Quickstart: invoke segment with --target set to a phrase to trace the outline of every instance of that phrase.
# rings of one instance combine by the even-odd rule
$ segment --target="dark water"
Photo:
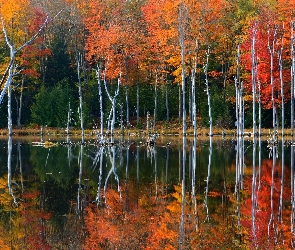
[[[56,145],[35,146],[31,141],[13,139],[0,141],[0,249],[291,249],[294,238],[294,215],[295,211],[294,192],[294,172],[291,167],[291,147],[287,142],[285,146],[268,147],[266,142],[257,143],[254,149],[252,140],[240,140],[238,148],[235,140],[214,139],[209,141],[186,139],[178,142],[171,138],[157,138],[156,147],[148,147],[143,139],[131,139],[112,146],[100,147],[90,141],[84,145],[77,143],[66,145],[60,142]]]

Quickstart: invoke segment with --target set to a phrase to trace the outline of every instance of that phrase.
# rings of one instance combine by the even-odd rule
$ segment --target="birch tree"
[[[2,85],[5,81],[5,83],[0,95],[0,105],[1,105],[6,92],[7,90],[8,92],[8,114],[9,112],[8,119],[8,126],[9,134],[12,135],[12,131],[11,108],[11,88],[12,82],[14,77],[20,73],[20,69],[18,69],[18,65],[16,63],[16,58],[17,54],[30,44],[38,37],[45,27],[57,17],[61,12],[60,10],[52,19],[48,15],[46,18],[43,24],[39,29],[36,34],[32,36],[29,40],[18,47],[16,48],[14,43],[12,39],[9,38],[3,18],[1,16],[2,28],[5,40],[6,43],[9,48],[10,56],[10,60],[2,79],[0,85]]]
[[[186,76],[185,69],[185,28],[186,10],[184,1],[180,2],[178,18],[179,32],[179,42],[181,54],[181,75],[182,95],[182,112],[183,130],[183,136],[186,136],[186,87],[185,80]]]
[[[208,70],[209,58],[210,52],[210,48],[209,45],[206,54],[206,61],[204,67],[205,81],[207,97],[208,110],[209,116],[209,124],[210,128],[209,135],[211,137],[213,136],[212,119],[211,99],[209,87],[208,76]]]

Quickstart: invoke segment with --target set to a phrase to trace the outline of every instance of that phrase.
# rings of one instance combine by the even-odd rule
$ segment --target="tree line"
[[[0,127],[7,126],[7,108],[5,103],[9,103],[12,124],[16,126],[50,126],[54,127],[77,126],[91,128],[95,126],[113,128],[120,125],[144,127],[148,116],[154,129],[158,123],[173,121],[182,123],[185,134],[187,123],[191,124],[194,129],[198,126],[226,128],[233,128],[242,120],[245,127],[253,127],[255,118],[262,127],[286,126],[291,128],[294,117],[294,73],[295,69],[294,44],[294,0],[266,1],[224,0],[212,1],[163,0],[95,1],[73,0],[43,1],[37,0],[11,1],[0,0],[0,7],[3,32],[0,41],[0,70],[2,75],[1,86],[6,94],[5,85],[10,78],[11,95],[5,95],[1,107]],[[11,65],[11,54],[9,48],[15,48],[17,52]]]

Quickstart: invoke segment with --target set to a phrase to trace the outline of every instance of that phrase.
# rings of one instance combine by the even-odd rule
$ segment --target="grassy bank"
[[[182,126],[176,124],[172,126],[157,126],[154,130],[150,130],[134,128],[116,129],[114,133],[118,136],[123,134],[130,136],[145,136],[151,133],[156,134],[163,136],[183,136]],[[13,136],[38,136],[45,135],[66,137],[67,133],[65,128],[49,128],[47,127],[42,129],[40,128],[28,128],[24,127],[19,129],[14,127],[13,132]],[[231,137],[235,137],[236,130],[232,129],[227,129],[213,128],[213,137],[218,137],[222,136]],[[209,132],[209,128],[198,128],[197,133],[198,137],[208,137]],[[69,131],[69,135],[75,137],[81,137],[81,130],[79,129],[73,128]],[[95,137],[98,131],[86,129],[85,132],[85,137]],[[272,131],[271,129],[262,129],[262,136],[266,137],[271,135]],[[0,129],[0,136],[8,136],[8,130],[4,128],[5,129]],[[252,129],[245,129],[245,137],[251,137]],[[291,136],[291,129],[285,129],[284,136]],[[193,136],[193,129],[189,128],[187,130],[187,136]],[[279,128],[278,133],[280,137],[281,131]],[[105,129],[105,133],[107,132]]]

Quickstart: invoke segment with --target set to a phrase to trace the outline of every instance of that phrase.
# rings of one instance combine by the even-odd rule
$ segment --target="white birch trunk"
[[[11,96],[12,88],[10,84],[8,87],[8,132],[9,136],[12,136],[12,118],[11,103]]]
[[[209,59],[210,49],[209,46],[206,52],[206,62],[204,66],[205,81],[207,97],[208,110],[209,118],[209,124],[210,128],[209,135],[211,137],[213,136],[212,119],[211,101],[209,86],[208,77],[208,69]]]
[[[184,2],[181,2],[178,19],[179,29],[179,41],[181,52],[181,66],[182,72],[181,76],[182,94],[182,109],[183,129],[183,136],[186,136],[186,129],[187,131],[186,124],[186,91],[185,76],[186,78],[185,71],[185,46],[184,42],[185,36],[185,29],[184,25],[185,17],[185,6]]]
[[[252,94],[253,112],[253,137],[255,137],[257,132],[256,115],[256,53],[255,49],[256,39],[256,28],[253,28],[252,31],[252,37],[251,54],[252,66],[251,66],[252,84]]]
[[[8,77],[1,92],[0,97],[0,106],[1,104],[4,96],[8,87],[11,85],[13,76],[18,74],[18,72],[12,74],[13,70],[15,70],[15,60],[16,54],[26,47],[26,46],[30,44],[37,38],[44,28],[58,16],[62,11],[61,9],[51,20],[48,16],[35,35],[33,36],[18,48],[16,49],[13,43],[8,37],[4,22],[2,17],[1,16],[2,28],[4,34],[5,40],[5,41],[8,46],[10,50],[10,61],[8,67],[7,67],[5,72],[3,75],[0,85],[2,85],[8,73]]]
[[[280,77],[281,91],[281,103],[282,101],[281,107],[281,111],[282,133],[281,132],[282,140],[282,152],[281,159],[282,165],[281,180],[280,199],[279,211],[279,215],[278,215],[280,223],[283,223],[283,218],[282,214],[283,208],[283,202],[284,182],[284,171],[285,167],[284,158],[285,158],[284,153],[284,124],[285,120],[284,105],[284,88],[283,69],[283,62],[282,58],[283,50],[283,36],[281,39],[281,47],[278,51],[279,63],[279,68],[280,74],[279,72]]]
[[[156,72],[156,77],[154,90],[155,92],[154,107],[154,114],[153,127],[153,131],[155,131],[156,121],[157,114],[158,98],[157,88],[158,82],[158,72]]]
[[[80,64],[82,61],[82,57],[80,53],[78,53],[77,58],[77,69],[78,79],[79,97],[79,106],[80,120],[81,132],[82,140],[82,144],[84,144],[84,129],[83,112],[83,103],[82,90],[82,86],[80,73],[80,69],[81,65]]]
[[[104,131],[104,117],[103,108],[102,91],[101,86],[100,73],[100,69],[101,68],[97,67],[96,73],[98,84],[99,99],[100,111],[100,138],[101,142],[103,141]]]
[[[194,64],[192,70],[191,78],[192,86],[192,104],[191,102],[192,108],[192,119],[193,131],[195,137],[197,133],[197,124],[196,120],[197,116],[196,109],[196,81],[195,77],[197,68],[198,50],[198,40],[196,40],[196,55],[194,60]]]
[[[179,113],[178,118],[179,116],[179,122],[181,122],[182,118],[182,88],[180,83],[178,86],[179,92],[178,90],[179,94],[179,106],[178,104],[179,108]]]
[[[117,88],[113,97],[111,97],[107,85],[106,78],[104,75],[104,84],[106,92],[108,97],[111,102],[112,106],[111,112],[110,114],[112,118],[111,119],[111,143],[114,143],[114,131],[116,116],[116,102],[118,94],[119,94],[120,84],[121,72],[117,82]],[[106,76],[106,71],[105,74]],[[110,118],[109,119],[110,121]]]
[[[136,100],[137,105],[136,103],[137,118],[137,126],[139,126],[139,121],[140,107],[139,103],[140,99],[140,95],[139,90],[140,90],[139,85],[139,83],[137,83],[137,95],[136,93],[137,102]]]
[[[70,103],[69,101],[68,109],[68,113],[67,126],[66,130],[67,136],[67,144],[69,144],[70,140],[69,134],[70,130],[71,113]]]
[[[170,118],[169,117],[169,108],[168,93],[168,84],[165,85],[166,95],[166,120],[168,123]]]
[[[21,127],[21,123],[22,107],[23,93],[24,77],[22,77],[21,89],[20,92],[21,90],[19,101],[18,115],[17,122],[17,127],[19,128]]]
[[[126,124],[128,129],[130,126],[130,116],[129,101],[129,91],[128,86],[125,87],[126,89],[125,93],[126,97],[126,121],[127,119]]]
[[[276,109],[274,95],[274,78],[273,74],[274,68],[274,58],[276,39],[276,30],[275,28],[272,41],[270,41],[270,30],[268,30],[268,47],[270,55],[270,82],[272,91],[271,94],[272,105],[273,115],[273,142],[276,142],[277,140],[277,133],[276,114]]]

